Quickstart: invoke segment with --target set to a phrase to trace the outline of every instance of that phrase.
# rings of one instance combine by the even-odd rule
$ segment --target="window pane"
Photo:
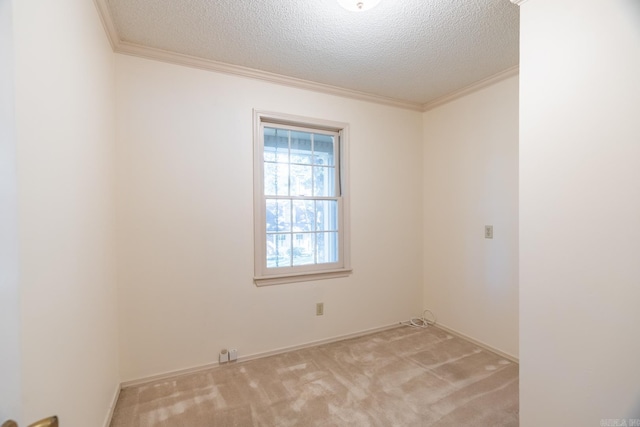
[[[276,171],[274,182],[275,187],[277,195],[281,195],[285,196],[289,195],[289,187],[290,183],[289,174],[289,164],[281,164],[279,163],[275,165]]]
[[[338,261],[338,240],[336,232],[325,232],[321,233],[316,233],[316,237],[317,263],[329,263]]]
[[[316,231],[337,231],[337,219],[338,221],[337,212],[337,201],[329,200],[322,201],[316,201],[316,211],[315,215],[316,223]]]
[[[289,165],[284,164],[265,162],[264,165],[264,191],[266,196],[278,195],[282,195],[286,196],[289,195]]]
[[[314,231],[314,220],[315,216],[314,201],[310,200],[293,200],[293,231]]]
[[[267,161],[271,162],[275,162],[276,160],[276,155],[275,151],[265,148],[264,153],[264,161],[267,162]]]
[[[270,163],[264,162],[264,192],[266,196],[272,195],[276,195],[277,169],[275,163]]]
[[[266,220],[266,232],[273,232],[278,230],[278,213],[277,204],[276,200],[270,199],[266,199],[266,208],[265,212]]]
[[[291,231],[291,200],[286,200],[266,199],[266,232],[287,232]]]
[[[291,131],[291,162],[293,163],[312,164],[312,145],[311,134],[306,132],[299,132]]]
[[[313,166],[291,165],[291,196],[312,196],[312,188],[313,184],[312,180],[312,176]]]
[[[265,161],[276,160],[279,162],[289,162],[289,131],[287,130],[264,127],[264,139]],[[272,154],[267,155],[268,151]]]
[[[335,165],[334,154],[335,147],[334,144],[334,137],[329,135],[318,134],[314,134],[314,151],[316,155],[315,158],[315,164],[333,166]]]
[[[291,266],[291,234],[267,234],[267,246],[266,250],[267,254],[267,268],[286,267]]]
[[[313,172],[314,176],[313,189],[313,195],[321,197],[335,197],[335,178],[334,176],[335,172],[335,168],[323,167],[315,166]]]
[[[294,266],[313,264],[314,262],[314,233],[299,233],[294,235],[292,254],[292,262]]]

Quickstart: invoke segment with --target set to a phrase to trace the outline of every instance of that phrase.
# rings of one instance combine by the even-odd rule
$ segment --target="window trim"
[[[348,137],[349,124],[345,123],[259,110],[253,110],[254,133],[253,135],[254,167],[254,281],[257,286],[263,286],[344,277],[348,276],[352,271],[350,264],[349,178]],[[328,131],[338,133],[339,142],[338,163],[338,185],[340,192],[338,196],[339,212],[339,263],[327,263],[323,269],[321,264],[279,268],[275,271],[269,272],[266,266],[266,212],[264,190],[264,136],[262,132],[262,124],[299,127]]]

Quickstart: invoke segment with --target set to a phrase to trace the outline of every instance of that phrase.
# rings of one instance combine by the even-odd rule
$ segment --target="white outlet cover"
[[[493,226],[491,225],[485,225],[485,238],[490,239],[494,238],[493,237]]]

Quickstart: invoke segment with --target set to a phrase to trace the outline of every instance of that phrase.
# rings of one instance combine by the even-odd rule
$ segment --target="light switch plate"
[[[493,226],[491,225],[485,225],[485,238],[490,239],[494,238],[493,237]]]

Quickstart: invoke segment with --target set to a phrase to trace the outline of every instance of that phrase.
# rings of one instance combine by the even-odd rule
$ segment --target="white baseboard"
[[[434,326],[444,331],[470,342],[498,355],[511,361],[519,364],[519,358],[495,348],[481,341],[475,339],[454,329],[450,328],[439,323],[436,323]]]
[[[142,385],[174,378],[214,368],[221,366],[218,362],[207,364],[193,367],[171,371],[131,380],[125,381],[121,383],[121,388],[125,389],[130,387]]]
[[[320,340],[308,342],[303,344],[281,348],[269,351],[238,357],[238,362],[247,361],[279,354],[306,348],[363,336],[402,326],[398,323],[365,330],[354,333],[342,335]],[[186,375],[215,368],[221,365],[217,362],[208,364],[169,372],[168,372],[132,380],[121,382],[121,389],[169,379]]]
[[[389,325],[365,330],[349,334],[342,335],[320,340],[308,342],[303,344],[286,347],[239,357],[238,362],[247,361],[271,356],[297,350],[330,343],[363,336],[402,326],[402,323],[395,323]],[[132,380],[122,382],[114,401],[108,421],[110,422],[113,411],[120,389],[147,384],[155,382],[174,378],[219,367],[221,365],[217,362],[208,364],[167,372]],[[454,329],[438,323],[434,326],[453,335],[457,336],[511,361],[516,363],[520,363],[518,358],[493,347],[481,341],[475,339]],[[108,422],[105,427],[109,426]]]
[[[110,427],[111,422],[114,414],[115,409],[119,396],[120,392],[122,388],[119,384],[116,388],[109,410],[109,411],[105,420],[104,427]]]

